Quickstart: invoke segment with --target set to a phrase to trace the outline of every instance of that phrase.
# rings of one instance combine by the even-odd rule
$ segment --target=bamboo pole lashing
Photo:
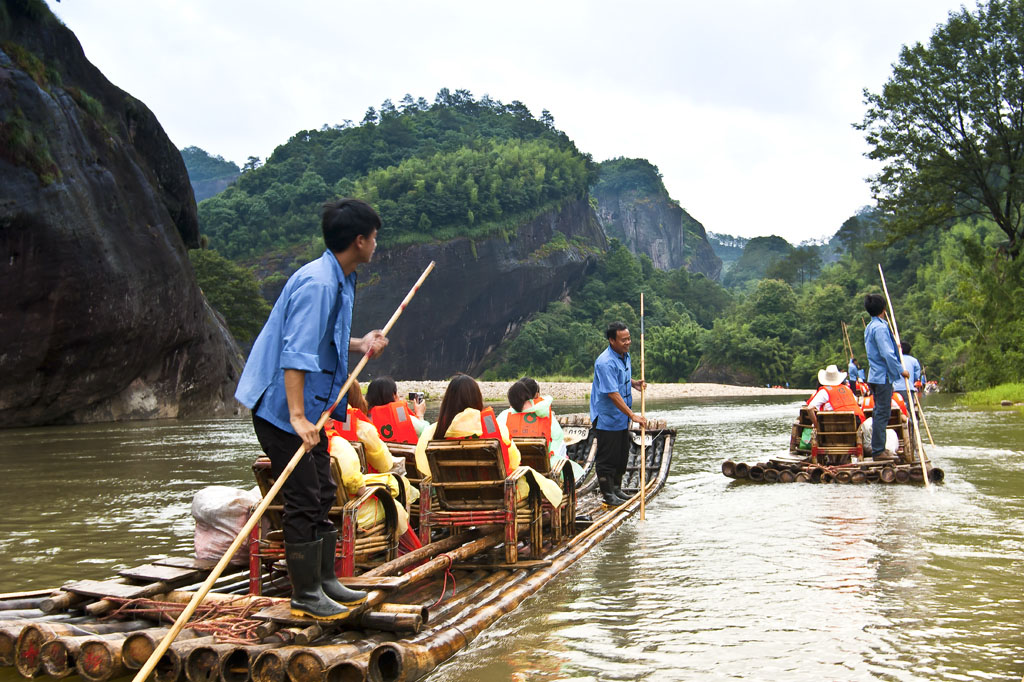
[[[259,504],[202,586],[180,615],[167,635],[136,675],[132,682],[143,682],[155,668],[157,661],[165,652],[224,570],[235,553],[248,538],[249,534],[278,493],[306,451],[304,445],[300,445],[288,464]],[[318,418],[315,426],[318,431],[323,428],[324,423],[340,402],[372,355],[372,348],[365,353],[342,386],[331,407]],[[431,261],[382,330],[385,337],[416,293],[426,278],[435,267],[435,263]]]
[[[640,520],[645,521],[646,465],[646,437],[645,380],[645,344],[644,321],[644,295],[641,291],[640,298],[640,311],[641,333],[640,339],[641,371],[641,412],[640,463],[640,484],[639,488],[640,500]]]

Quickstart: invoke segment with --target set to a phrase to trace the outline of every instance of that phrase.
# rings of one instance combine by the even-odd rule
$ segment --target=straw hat
[[[842,372],[833,364],[818,372],[818,381],[821,385],[834,386],[841,384],[847,379],[847,372]]]

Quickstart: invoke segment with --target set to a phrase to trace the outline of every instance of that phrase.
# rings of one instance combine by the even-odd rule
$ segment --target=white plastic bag
[[[199,491],[193,498],[191,512],[196,522],[194,541],[196,558],[202,560],[220,560],[249,518],[250,509],[262,499],[257,486],[248,491],[222,486],[210,486]],[[243,565],[248,562],[248,544],[246,541],[232,558],[231,564]]]

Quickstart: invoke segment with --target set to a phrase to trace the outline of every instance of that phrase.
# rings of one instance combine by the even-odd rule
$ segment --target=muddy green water
[[[723,458],[752,462],[786,451],[797,400],[776,397],[757,400],[692,400],[652,405],[648,412],[678,428],[671,479],[648,509],[647,522],[630,521],[546,588],[496,624],[431,676],[431,680],[814,680],[1020,680],[1024,666],[1024,414],[1018,410],[967,410],[941,396],[927,398],[925,410],[936,444],[928,453],[946,472],[946,484],[930,491],[914,486],[758,485],[729,481],[718,472]],[[251,488],[249,463],[258,454],[248,421],[158,422],[0,431],[0,592],[55,586],[71,578],[105,578],[119,568],[191,550],[193,523],[188,511],[193,493],[209,483]],[[0,678],[20,680],[5,669]]]

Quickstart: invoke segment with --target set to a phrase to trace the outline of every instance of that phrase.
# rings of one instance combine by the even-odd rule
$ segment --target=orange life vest
[[[856,413],[860,421],[863,421],[865,417],[861,408],[858,404],[855,396],[848,385],[840,384],[835,386],[822,386],[829,398],[829,402],[832,407],[833,411],[852,411]]]
[[[399,400],[387,404],[373,407],[370,411],[370,420],[377,428],[382,440],[386,442],[413,444],[418,443],[418,436],[412,420],[412,415],[405,400]]]
[[[337,435],[352,443],[358,440],[357,425],[359,421],[371,422],[362,411],[352,407],[347,407],[346,418],[344,422],[340,422],[334,419],[328,419],[324,427],[328,440],[334,436]]]
[[[550,411],[546,417],[542,417],[533,412],[509,413],[507,417],[506,424],[510,437],[539,437],[544,438],[546,444],[550,444],[552,423]]]
[[[486,407],[480,411],[481,425],[481,434],[479,438],[494,439],[498,440],[505,467],[506,474],[511,474],[509,446],[504,440],[501,435],[497,420],[492,407]]]
[[[901,410],[905,417],[908,415],[906,406],[901,394],[894,392],[892,398],[891,402]],[[874,409],[874,399],[873,395],[867,395],[864,399],[862,410]]]

